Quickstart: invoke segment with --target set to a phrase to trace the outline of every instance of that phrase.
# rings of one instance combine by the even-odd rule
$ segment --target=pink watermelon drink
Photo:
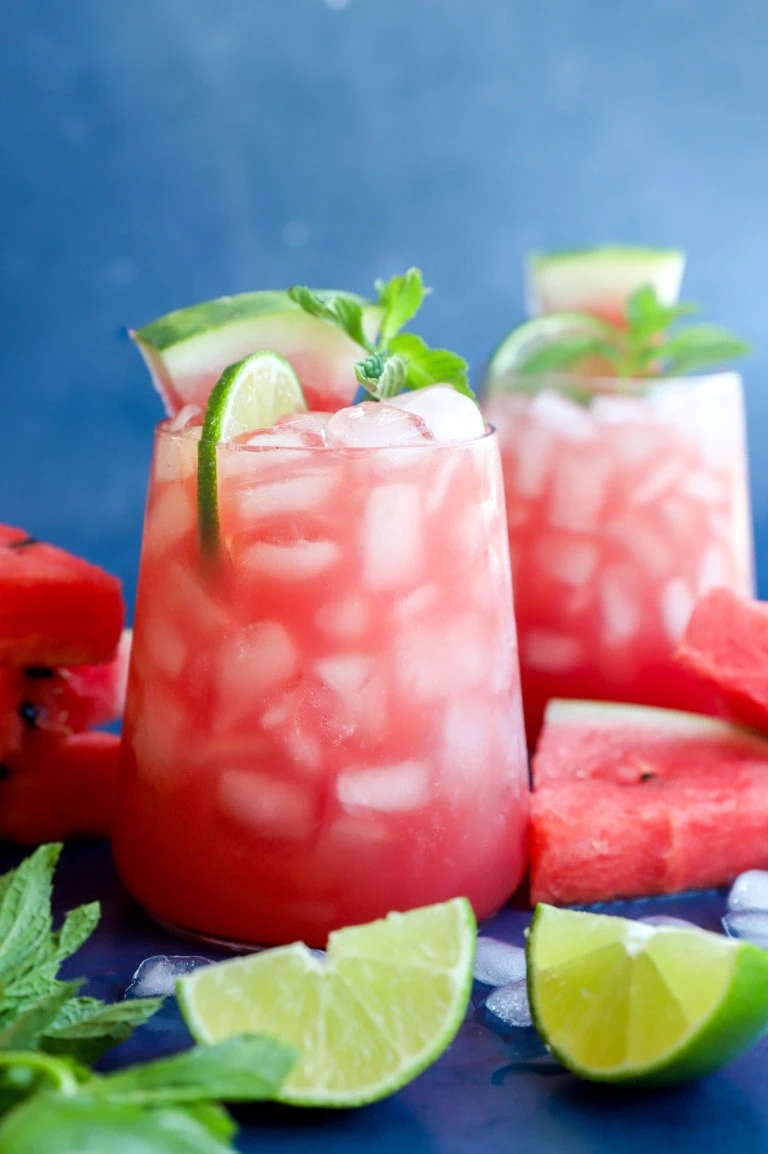
[[[200,425],[166,422],[157,431],[146,515],[124,736],[123,789],[114,838],[117,866],[128,888],[157,919],[194,932],[244,943],[302,940],[322,946],[331,929],[458,895],[467,895],[482,918],[497,908],[519,883],[527,862],[528,784],[498,446],[473,401],[444,385],[328,413],[288,413],[277,423],[217,444],[201,435]],[[199,486],[215,469],[217,500],[215,523],[200,513]]]
[[[741,383],[735,373],[635,385],[579,381],[580,401],[546,385],[530,395],[508,393],[489,398],[484,411],[499,431],[508,507],[509,534],[527,724],[531,741],[538,730],[546,701],[552,697],[588,697],[707,711],[713,699],[704,686],[672,662],[672,654],[685,629],[697,597],[717,585],[748,595],[752,589],[752,554]]]

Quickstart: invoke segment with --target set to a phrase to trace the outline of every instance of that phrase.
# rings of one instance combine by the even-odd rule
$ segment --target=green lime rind
[[[279,1090],[278,1100],[294,1106],[338,1108],[359,1106],[385,1098],[412,1080],[444,1052],[460,1028],[471,993],[477,924],[470,904],[462,898],[332,933],[324,962],[320,962],[301,942],[200,969],[180,980],[177,991],[182,1014],[194,1038],[205,1043],[238,1034],[257,1033],[291,1044],[301,1057]]]
[[[206,409],[201,438],[198,445],[198,527],[201,552],[208,557],[217,556],[219,548],[219,513],[217,463],[218,446],[241,433],[274,424],[281,416],[307,408],[301,385],[290,363],[278,353],[263,349],[226,368],[211,392]]]
[[[703,931],[659,926],[647,939],[663,942],[667,958],[679,951],[678,982],[669,984],[669,975],[656,974],[668,1006],[676,1009],[689,1023],[673,1044],[662,1045],[642,1062],[618,1061],[593,1065],[576,1056],[565,1035],[574,1031],[573,1018],[554,1028],[548,991],[555,989],[557,998],[573,1006],[575,1015],[585,1015],[585,975],[591,968],[615,973],[617,945],[638,932],[638,924],[624,919],[560,909],[540,904],[534,913],[526,947],[529,998],[534,1025],[554,1056],[572,1073],[589,1081],[637,1086],[668,1086],[713,1074],[753,1046],[768,1031],[768,953],[753,945]],[[608,983],[588,1007],[586,1022],[592,1036],[577,1035],[578,1043],[592,1042],[605,1053],[606,1039],[616,1038],[622,1019],[617,991]],[[572,963],[562,959],[548,974],[541,964],[542,938],[552,935],[553,924],[567,953],[569,940],[575,949]],[[631,1008],[652,1043],[654,1030],[668,1025],[659,1014],[659,1001],[637,1001],[637,990]],[[642,946],[626,950],[625,963],[636,982],[633,959],[645,954],[645,968],[653,967],[652,950]],[[596,950],[583,950],[586,922],[606,940]],[[699,989],[703,990],[700,1015],[689,1013]],[[613,957],[613,971],[606,969]]]
[[[559,342],[565,337],[585,335],[613,344],[616,340],[616,329],[605,321],[585,313],[570,312],[549,314],[531,319],[511,330],[499,343],[490,358],[486,372],[486,388],[492,391],[520,391],[525,385],[518,370],[534,351]],[[537,374],[530,384],[534,390],[542,387]]]
[[[161,353],[183,342],[244,321],[255,320],[280,313],[295,313],[299,318],[304,316],[303,310],[293,302],[285,291],[275,290],[262,290],[214,299],[168,313],[135,331],[134,336],[137,341]],[[333,290],[317,290],[319,296],[344,296],[372,309],[376,308],[366,298],[350,293],[340,293]]]

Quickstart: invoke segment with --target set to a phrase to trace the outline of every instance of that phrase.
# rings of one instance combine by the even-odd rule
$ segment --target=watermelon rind
[[[339,329],[305,312],[283,291],[265,290],[217,298],[169,313],[131,333],[147,365],[153,382],[163,401],[168,414],[173,415],[190,400],[204,407],[207,397],[190,396],[186,384],[189,379],[211,378],[211,386],[226,367],[257,351],[271,349],[290,360],[310,349],[330,365],[348,362],[352,381],[352,365],[363,356],[361,349]],[[381,317],[380,307],[354,294],[320,290],[320,295],[342,295],[355,300],[362,306],[364,330],[369,337],[375,337]]]
[[[545,712],[545,726],[550,729],[560,726],[577,725],[593,728],[635,727],[639,729],[652,729],[683,738],[722,739],[744,743],[752,743],[760,747],[768,756],[768,739],[750,729],[713,717],[681,711],[631,704],[572,699],[553,699],[548,702]]]
[[[528,255],[525,262],[525,293],[527,313],[531,317],[556,312],[605,310],[609,312],[620,312],[624,302],[637,289],[645,285],[652,286],[662,304],[673,305],[678,301],[685,267],[685,254],[679,250],[628,246],[599,246],[591,249],[535,252]]]

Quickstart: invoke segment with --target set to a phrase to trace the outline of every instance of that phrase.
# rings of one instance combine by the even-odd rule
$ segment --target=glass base
[[[273,947],[262,944],[241,942],[217,937],[193,930],[165,921],[146,911],[153,922],[168,932],[193,942],[206,944],[222,951],[234,954],[248,954],[262,951]]]

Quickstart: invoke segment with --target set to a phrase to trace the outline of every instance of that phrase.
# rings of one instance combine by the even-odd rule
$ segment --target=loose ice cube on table
[[[464,441],[482,436],[485,431],[485,421],[476,403],[469,397],[459,392],[451,385],[437,384],[426,388],[403,393],[387,401],[386,405],[417,415],[425,421],[429,430],[436,440],[445,443]]]
[[[405,412],[386,403],[365,402],[338,411],[330,419],[327,430],[329,444],[336,448],[369,448],[407,446],[431,443],[434,439],[423,419],[415,413]]]
[[[504,986],[526,979],[526,961],[524,949],[490,937],[478,936],[473,973],[474,980],[485,985],[496,987]]]
[[[177,981],[197,968],[211,964],[211,960],[201,956],[173,956],[160,955],[150,957],[141,962],[125,992],[124,998],[160,997],[174,995]]]
[[[728,896],[728,911],[764,911],[768,916],[768,871],[758,870],[750,870],[740,875],[734,883]]]
[[[768,911],[758,910],[735,910],[727,913],[722,920],[723,928],[728,936],[746,941],[768,950]]]
[[[526,980],[523,978],[497,988],[486,999],[483,1006],[486,1019],[490,1019],[489,1024],[523,1029],[530,1028],[533,1024],[527,992]]]

